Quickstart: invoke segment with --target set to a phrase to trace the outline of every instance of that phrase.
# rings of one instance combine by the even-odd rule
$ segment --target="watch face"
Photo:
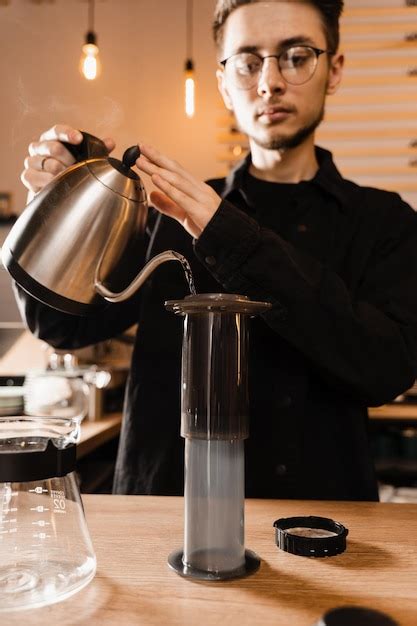
[[[364,607],[338,607],[327,612],[319,621],[315,626],[394,626],[398,626],[398,623],[385,613]]]

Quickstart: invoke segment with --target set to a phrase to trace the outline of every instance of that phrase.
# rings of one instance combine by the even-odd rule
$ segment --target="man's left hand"
[[[221,202],[221,197],[208,185],[196,179],[179,164],[165,156],[149,145],[139,144],[141,155],[136,162],[138,169],[150,175],[153,183],[160,191],[153,191],[150,195],[150,200],[157,210],[177,220],[192,237],[198,238],[217,210]]]

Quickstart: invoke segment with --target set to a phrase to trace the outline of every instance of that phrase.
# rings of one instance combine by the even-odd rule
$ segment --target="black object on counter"
[[[315,626],[398,626],[398,623],[386,614],[376,610],[363,607],[355,607],[338,607],[329,611],[319,620]]]
[[[297,517],[283,518],[276,520],[273,524],[276,530],[276,543],[279,548],[287,552],[298,555],[312,557],[320,557],[333,556],[342,553],[346,548],[346,538],[348,534],[348,529],[340,523],[328,518],[313,516],[305,516],[303,517]]]

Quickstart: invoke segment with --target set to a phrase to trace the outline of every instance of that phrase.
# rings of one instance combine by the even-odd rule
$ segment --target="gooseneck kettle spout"
[[[87,315],[100,310],[109,302],[119,302],[130,297],[160,264],[172,260],[180,262],[185,269],[189,268],[187,260],[175,251],[169,250],[158,255],[145,264],[148,205],[145,189],[139,176],[132,168],[140,154],[138,145],[127,148],[121,160],[109,156],[105,144],[99,139],[83,131],[83,142],[77,146],[63,142],[78,162],[58,175],[36,195],[16,221],[4,243],[2,250],[2,263],[17,283],[32,296],[44,303],[64,312],[79,315]]]
[[[119,293],[114,293],[105,287],[99,278],[99,266],[97,269],[94,283],[98,293],[109,302],[115,303],[125,300],[135,293],[143,284],[154,270],[161,264],[167,261],[179,261],[185,270],[191,293],[195,292],[192,279],[190,273],[188,262],[184,256],[172,250],[167,250],[152,258],[145,266],[136,278],[132,282],[129,286]]]

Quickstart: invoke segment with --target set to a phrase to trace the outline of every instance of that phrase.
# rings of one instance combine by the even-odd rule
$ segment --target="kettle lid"
[[[134,202],[147,203],[147,198],[145,189],[140,178],[136,172],[131,169],[140,155],[139,146],[135,145],[129,148],[125,151],[121,160],[112,157],[92,159],[84,162],[93,176],[110,190],[127,199]]]
[[[139,146],[135,145],[125,150],[121,161],[118,159],[111,157],[108,158],[108,162],[118,171],[122,174],[134,180],[140,180],[138,174],[131,169],[140,155],[140,151]]]

